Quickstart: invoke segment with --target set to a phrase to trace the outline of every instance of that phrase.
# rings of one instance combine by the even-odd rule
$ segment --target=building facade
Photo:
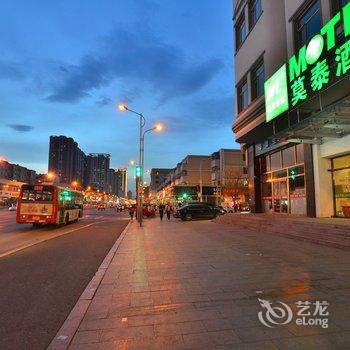
[[[64,136],[50,136],[49,155],[49,160],[48,171],[54,173],[56,176],[56,181],[60,183],[70,184],[73,181],[78,181],[80,185],[83,184],[85,163],[85,153],[79,149],[77,142],[75,142],[73,138]]]
[[[88,186],[91,186],[107,192],[109,191],[109,180],[110,158],[110,154],[102,153],[90,153],[86,158],[85,184]]]
[[[248,195],[248,182],[245,164],[244,154],[238,149],[221,149],[216,152],[212,153],[211,170],[212,168],[211,176],[212,184],[217,187],[216,193],[221,197],[221,201],[223,201],[230,205],[246,202]]]
[[[350,217],[350,63],[349,59],[350,43],[350,5],[348,0],[253,0],[249,1],[235,0],[234,4],[235,62],[236,84],[236,117],[232,128],[245,154],[249,185],[249,199],[255,212],[280,213],[324,217]]]
[[[118,197],[122,197],[125,198],[127,197],[128,189],[128,175],[127,168],[120,168],[116,170],[117,180],[117,185],[118,183],[117,191],[116,193]]]
[[[30,184],[34,184],[36,181],[36,172],[33,170],[31,170],[17,164],[13,164],[8,162],[4,160],[0,161],[0,178],[17,181]]]
[[[173,169],[163,168],[152,168],[150,174],[151,181],[150,182],[150,191],[153,192],[157,192],[159,185],[163,183],[168,175],[169,175],[169,173],[173,171]]]

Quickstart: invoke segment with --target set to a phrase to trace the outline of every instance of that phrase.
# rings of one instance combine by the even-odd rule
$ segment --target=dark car
[[[178,214],[180,218],[184,221],[184,220],[188,221],[194,219],[212,219],[220,215],[221,215],[220,210],[218,207],[212,206],[206,203],[193,203],[185,205],[178,210]]]

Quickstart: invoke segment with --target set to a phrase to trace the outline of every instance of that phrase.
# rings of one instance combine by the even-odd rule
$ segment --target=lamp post
[[[143,127],[145,126],[146,120],[142,113],[137,112],[131,109],[126,105],[122,103],[121,102],[118,106],[119,110],[123,111],[127,111],[137,115],[139,116],[139,163],[141,167],[141,173],[143,172],[142,163],[142,147]],[[136,191],[137,213],[137,217],[141,227],[142,225],[142,203],[140,199],[141,197],[139,194],[139,186],[140,182],[142,185],[142,179],[140,179],[136,178]]]
[[[142,227],[142,221],[143,217],[142,213],[143,201],[142,193],[141,192],[143,188],[143,184],[144,162],[144,137],[147,132],[156,131],[160,131],[164,128],[162,124],[155,124],[152,128],[142,131],[146,123],[146,120],[142,113],[137,112],[129,108],[124,104],[120,103],[118,106],[119,110],[124,111],[128,111],[135,114],[139,116],[139,164],[141,168],[140,177],[136,176],[136,196],[138,212],[138,221]]]

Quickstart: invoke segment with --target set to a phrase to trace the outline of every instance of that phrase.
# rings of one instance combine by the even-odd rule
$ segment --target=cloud
[[[0,79],[6,79],[15,81],[19,81],[25,79],[25,74],[22,69],[20,65],[20,64],[12,62],[0,61]]]
[[[18,132],[27,132],[31,131],[34,127],[29,125],[15,124],[8,124],[7,126],[12,129]]]
[[[184,134],[202,133],[205,131],[222,128],[227,128],[233,121],[233,97],[229,95],[228,96],[207,98],[202,98],[192,102],[189,102],[186,109],[184,110],[182,115],[176,115],[168,116],[166,123],[169,127],[169,132]]]
[[[101,96],[99,100],[96,101],[96,105],[100,107],[103,107],[112,103],[113,102],[111,98]]]
[[[101,46],[97,51],[98,53],[86,55],[75,66],[69,65],[60,67],[61,77],[57,85],[47,99],[52,102],[76,102],[92,94],[97,90],[108,85],[117,78],[122,82],[140,84],[150,87],[157,95],[162,102],[178,97],[194,93],[205,86],[223,69],[224,65],[222,61],[215,58],[205,59],[199,62],[195,62],[187,58],[180,48],[166,44],[146,30],[134,32],[118,28],[112,34],[101,41]]]

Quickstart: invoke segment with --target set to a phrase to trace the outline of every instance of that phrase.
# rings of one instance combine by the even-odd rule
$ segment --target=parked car
[[[248,212],[250,211],[250,207],[249,203],[245,202],[243,203],[242,203],[241,207],[241,211],[244,212]]]
[[[107,207],[103,204],[99,204],[101,205],[98,205],[97,210],[105,210],[106,208]]]
[[[10,211],[16,211],[17,209],[17,204],[13,204],[7,209]]]
[[[212,219],[220,215],[221,215],[221,213],[220,208],[210,205],[206,203],[201,203],[197,202],[199,203],[193,203],[185,205],[178,210],[178,214],[182,221],[188,221],[194,219]]]
[[[227,212],[224,207],[223,207],[219,205],[218,206],[214,206],[215,209],[216,207],[219,211],[221,215],[223,215],[227,213]]]

